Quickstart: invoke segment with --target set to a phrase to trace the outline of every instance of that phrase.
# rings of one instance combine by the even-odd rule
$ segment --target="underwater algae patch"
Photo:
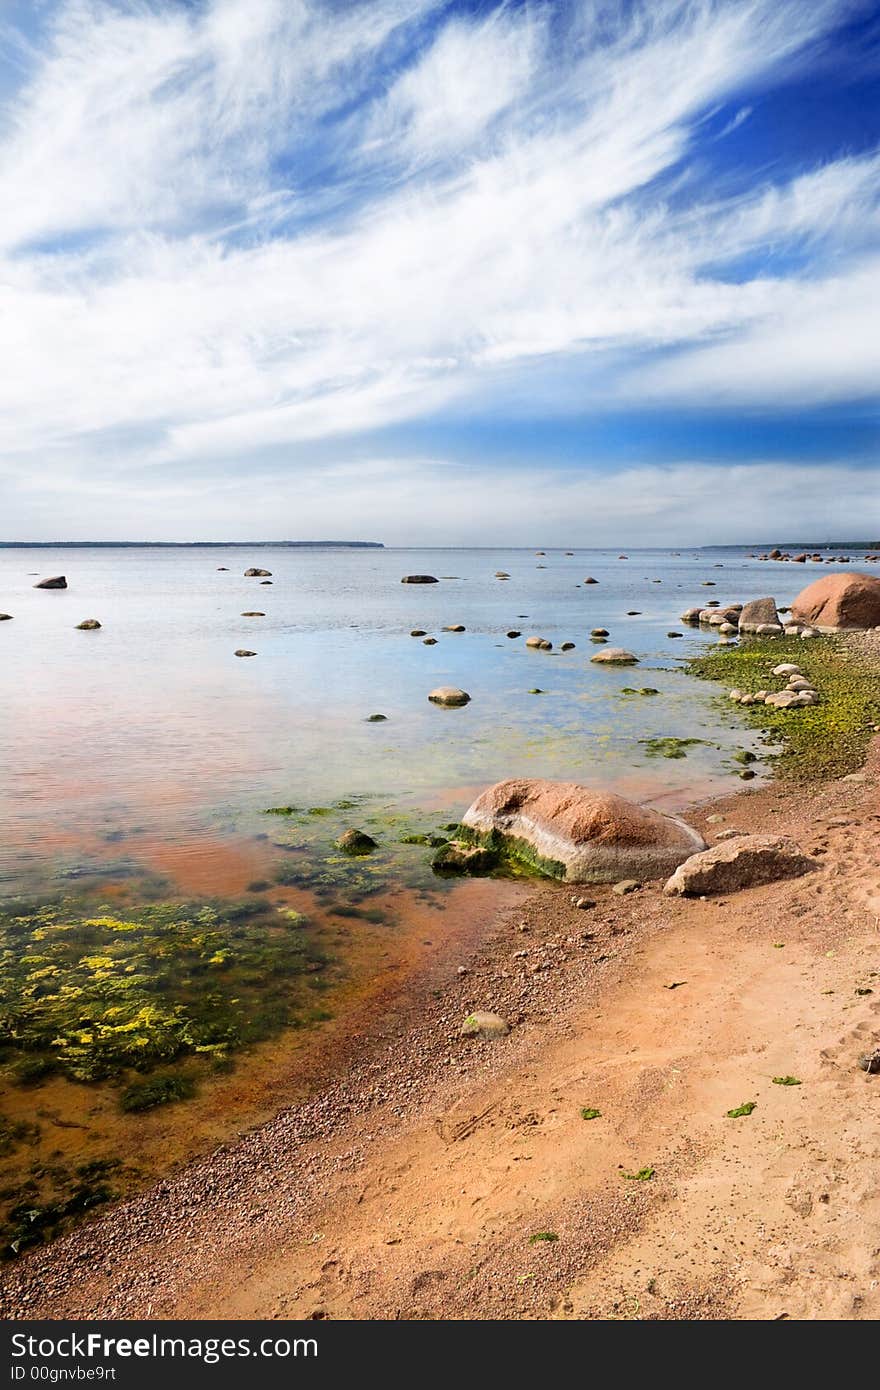
[[[166,903],[140,905],[125,919],[85,912],[73,903],[0,911],[0,1059],[8,1079],[23,1085],[36,1083],[53,1072],[80,1083],[117,1080],[190,1055],[217,1062],[231,1052],[303,1020],[302,991],[292,987],[299,977],[322,969],[326,960],[309,945],[300,925],[259,902],[221,905]]]
[[[772,675],[773,667],[783,663],[796,664],[815,685],[821,696],[819,705],[785,710],[762,704],[744,706],[731,704],[725,695],[718,698],[730,716],[767,733],[769,743],[782,745],[774,760],[776,775],[797,783],[842,776],[861,768],[872,733],[872,725],[880,721],[880,682],[868,659],[844,639],[828,636],[806,642],[796,638],[754,639],[740,646],[717,648],[687,661],[685,668],[690,674],[750,693],[781,688],[784,683]]]
[[[306,919],[296,912],[272,910],[263,902],[141,904],[129,907],[124,918],[87,908],[82,899],[41,904],[10,904],[0,914],[0,1081],[5,1097],[0,1104],[0,1256],[9,1259],[28,1246],[54,1237],[96,1206],[117,1197],[140,1174],[118,1155],[130,1152],[139,1166],[136,1136],[127,1129],[141,1113],[196,1096],[201,1079],[231,1070],[233,1054],[286,1029],[309,1025],[331,1017],[320,1005],[327,959],[310,940]],[[96,1142],[106,1151],[80,1163],[81,1145]],[[83,1093],[82,1103],[68,1102],[75,1088]],[[107,1125],[109,1112],[120,1118]]]

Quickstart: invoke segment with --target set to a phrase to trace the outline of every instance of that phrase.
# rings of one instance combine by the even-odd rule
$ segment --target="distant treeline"
[[[776,541],[772,543],[775,548],[787,551],[809,552],[827,550],[880,550],[880,540],[837,540],[822,542],[792,542]],[[765,542],[747,544],[710,546],[699,548],[718,550],[739,550],[747,548],[755,550],[765,550],[770,543]]]
[[[117,541],[0,541],[0,548],[41,548],[46,549],[69,548],[205,548],[226,549],[237,548],[244,549],[267,548],[384,548],[384,543],[368,541],[253,541],[247,542],[217,541],[182,542],[142,541],[135,542]]]

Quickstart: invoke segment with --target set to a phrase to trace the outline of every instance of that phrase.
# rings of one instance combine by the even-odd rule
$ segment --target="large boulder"
[[[37,582],[33,587],[40,589],[55,590],[68,588],[65,576],[61,575],[44,579]]]
[[[825,575],[803,590],[792,603],[792,615],[795,620],[830,628],[870,628],[880,625],[880,578],[852,572]]]
[[[744,632],[756,632],[759,627],[766,625],[772,625],[781,631],[782,625],[775,602],[774,597],[764,597],[746,602],[739,615],[739,629]]]
[[[681,820],[643,807],[614,794],[568,782],[516,779],[499,783],[480,794],[465,814],[462,824],[478,843],[494,848],[508,858],[525,863],[548,876],[571,882],[615,882],[628,878],[648,879],[664,875],[705,845],[698,833]]]
[[[695,896],[727,892],[800,876],[816,868],[816,862],[802,852],[794,842],[782,836],[744,835],[696,854],[681,863],[665,885],[664,892],[671,895]]]

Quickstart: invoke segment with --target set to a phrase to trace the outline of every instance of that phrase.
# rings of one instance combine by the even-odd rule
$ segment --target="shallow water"
[[[0,609],[15,616],[0,626],[0,696],[5,715],[0,728],[0,881],[8,891],[47,869],[75,869],[78,849],[98,838],[138,836],[160,868],[204,854],[217,860],[217,839],[256,830],[263,809],[281,803],[310,807],[364,794],[386,808],[443,806],[458,816],[474,790],[510,775],[549,776],[612,786],[643,799],[685,800],[691,789],[709,792],[731,777],[730,751],[749,739],[733,726],[719,728],[709,689],[682,676],[677,661],[707,640],[679,623],[682,609],[716,596],[722,603],[771,591],[783,603],[820,572],[818,565],[765,564],[728,550],[685,553],[594,551],[540,555],[521,550],[304,550],[265,547],[241,549],[0,549]],[[641,665],[614,669],[590,665],[590,628],[608,627],[611,643],[633,649]],[[681,762],[650,758],[643,739],[665,735],[705,738]],[[440,684],[460,685],[473,696],[465,709],[443,710],[428,704],[427,693]],[[62,572],[69,578],[67,591],[34,590],[35,577]],[[451,576],[431,586],[402,586],[400,576],[412,572]],[[554,642],[554,655],[526,650],[523,639],[534,632]],[[251,563],[273,571],[271,587],[242,575]],[[657,697],[620,695],[625,686],[657,688]],[[76,632],[77,621],[99,617],[101,632]],[[416,626],[438,637],[433,648],[408,634]],[[254,659],[235,658],[238,647],[257,651]],[[465,634],[443,633],[453,622],[466,625]],[[575,641],[576,651],[557,653],[564,640]],[[385,713],[388,722],[366,723],[371,713]],[[253,608],[267,616],[243,618]]]
[[[499,901],[516,903],[517,884],[449,883],[432,875],[430,846],[406,839],[441,835],[485,785],[515,775],[561,778],[608,787],[667,808],[732,787],[737,748],[767,752],[707,683],[684,676],[679,661],[713,639],[680,623],[681,611],[700,602],[744,600],[771,591],[782,604],[820,572],[819,566],[761,563],[742,552],[595,552],[255,549],[0,549],[0,639],[0,964],[21,997],[0,999],[0,1249],[9,1255],[11,1236],[49,1237],[82,1212],[53,1216],[104,1187],[115,1196],[304,1094],[321,1073],[320,1060],[348,1043],[368,1010],[475,930]],[[258,1026],[253,1038],[209,1048],[186,1047],[161,1066],[192,1081],[195,1098],[134,1115],[124,1110],[125,1088],[153,1077],[152,1053],[108,1071],[90,1073],[92,1038],[124,1018],[127,999],[168,1011],[198,1007],[202,1021],[234,1012],[244,985]],[[217,929],[201,956],[197,930],[172,980],[161,961],[125,955],[128,927],[153,912],[190,922],[215,914]],[[591,665],[591,627],[639,655],[637,667]],[[380,847],[365,859],[336,852],[334,839],[347,824],[368,830]],[[427,702],[428,691],[441,684],[461,685],[473,698],[465,708],[441,709]],[[650,738],[694,739],[679,760],[650,756]],[[66,1071],[55,1021],[69,1048],[84,1050],[87,1082]],[[302,914],[303,967],[284,945],[289,914]],[[67,591],[35,591],[35,578],[65,572]],[[438,575],[435,586],[401,585],[408,572]],[[552,655],[525,648],[530,633],[552,640]],[[271,586],[242,575],[253,564],[273,571]],[[409,635],[414,627],[437,636],[435,647]],[[94,616],[102,630],[82,633],[74,625]],[[39,1034],[40,1009],[51,1015],[52,1028]]]

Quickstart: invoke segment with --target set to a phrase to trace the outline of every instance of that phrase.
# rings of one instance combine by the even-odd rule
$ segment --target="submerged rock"
[[[376,842],[371,836],[357,829],[352,828],[345,831],[335,842],[336,848],[349,855],[356,856],[368,854],[378,847]]]
[[[456,687],[439,687],[428,694],[428,701],[443,706],[455,707],[465,705],[470,702],[471,696],[466,692]]]
[[[699,834],[680,819],[647,809],[616,795],[570,783],[541,780],[517,779],[495,784],[475,800],[463,817],[463,825],[480,843],[497,850],[502,856],[527,864],[547,876],[574,882],[614,882],[638,874],[644,878],[662,876],[705,845]]]
[[[456,875],[481,875],[489,873],[498,866],[499,860],[498,852],[490,848],[455,840],[440,847],[432,861],[434,873]]]
[[[858,573],[839,573],[832,575],[824,576],[803,590],[792,603],[792,615],[795,620],[824,627],[863,629],[880,626],[880,578]]]
[[[679,866],[665,885],[664,892],[671,895],[695,896],[732,891],[800,876],[817,868],[816,862],[802,852],[796,843],[782,836],[744,835],[725,843],[719,844],[692,856]]]
[[[65,589],[68,587],[66,577],[62,575],[38,581],[33,587],[38,589],[53,590]]]

